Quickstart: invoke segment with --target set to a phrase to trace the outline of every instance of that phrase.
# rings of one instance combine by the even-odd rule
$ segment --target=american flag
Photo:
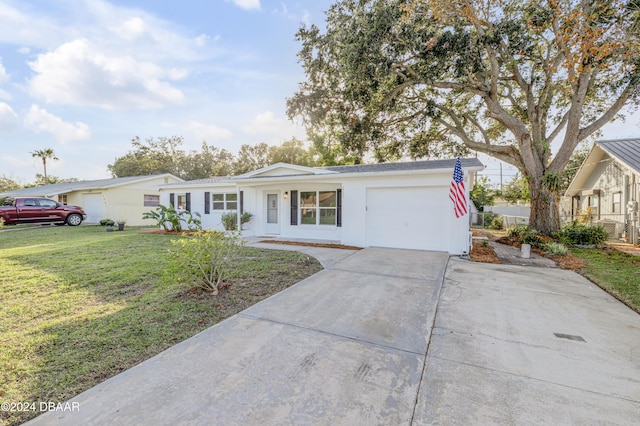
[[[465,193],[464,177],[461,165],[460,156],[456,160],[450,190],[450,196],[449,196],[453,203],[453,209],[457,219],[467,213],[467,201]]]

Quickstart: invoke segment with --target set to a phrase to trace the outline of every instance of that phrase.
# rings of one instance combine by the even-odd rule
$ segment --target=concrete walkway
[[[161,425],[287,425],[568,424],[634,424],[640,417],[640,317],[576,273],[557,269],[481,264],[449,257],[443,253],[372,248],[354,252],[323,248],[327,269],[91,389],[71,400],[80,404],[77,412],[49,412],[33,420],[30,424],[97,425],[118,424]]]

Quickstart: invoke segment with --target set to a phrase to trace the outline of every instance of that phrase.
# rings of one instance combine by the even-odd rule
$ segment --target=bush
[[[237,230],[237,211],[228,211],[230,212],[223,213],[221,217],[221,221],[224,228],[228,231],[233,231]],[[245,211],[241,215],[241,225],[245,224],[251,220],[253,216],[251,213]]]
[[[489,212],[481,212],[482,217],[482,221],[483,227],[490,227],[493,222],[494,219],[498,217],[498,214],[493,212],[487,211]]]
[[[115,224],[115,222],[113,220],[109,219],[103,219],[99,222],[101,226],[114,226]]]
[[[608,237],[607,231],[601,226],[588,226],[578,222],[579,221],[574,221],[570,224],[565,226],[556,236],[560,241],[568,245],[599,245],[605,242]]]
[[[525,244],[529,244],[533,246],[541,246],[541,240],[538,231],[528,226],[516,226],[508,230],[508,237],[516,238]]]
[[[493,218],[489,227],[492,229],[497,229],[495,230],[502,229],[503,225],[503,217],[499,216]]]
[[[182,222],[186,223],[189,230],[194,230],[198,231],[202,229],[200,215],[200,213],[193,214],[188,211],[177,211],[170,203],[168,207],[160,204],[156,210],[143,213],[142,218],[147,219],[155,220],[158,226],[167,231],[172,230],[178,232],[182,231]]]
[[[191,287],[198,287],[217,295],[224,279],[228,274],[232,263],[243,244],[237,232],[224,233],[219,231],[209,231],[198,231],[192,236],[171,241],[173,247],[169,249],[173,267],[169,271],[179,282],[183,282]]]
[[[558,242],[547,242],[549,243],[544,243],[542,246],[543,249],[550,254],[555,255],[565,255],[569,252],[567,246],[562,243]]]

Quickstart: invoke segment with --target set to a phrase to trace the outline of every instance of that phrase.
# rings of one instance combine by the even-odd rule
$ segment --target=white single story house
[[[184,181],[170,173],[156,175],[140,176],[58,183],[22,189],[0,193],[0,196],[17,197],[48,197],[66,205],[74,205],[82,207],[88,215],[86,223],[98,223],[103,219],[110,219],[116,221],[126,221],[127,225],[136,226],[149,225],[149,220],[142,220],[142,214],[155,208],[159,203],[159,186]]]
[[[318,240],[362,247],[372,246],[442,251],[457,254],[468,253],[470,247],[469,214],[456,218],[449,195],[455,160],[436,160],[315,168],[279,163],[238,176],[190,181],[165,185],[160,188],[160,204],[200,213],[204,229],[222,229],[221,214],[230,211],[243,212],[253,213],[253,219],[243,227],[243,235],[247,236]],[[467,199],[475,173],[485,168],[479,160],[472,158],[461,160]]]

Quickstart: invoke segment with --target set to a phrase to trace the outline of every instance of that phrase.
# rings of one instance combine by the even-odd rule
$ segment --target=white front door
[[[265,216],[266,220],[265,229],[265,233],[270,234],[280,234],[279,211],[279,193],[266,193],[266,212]]]

